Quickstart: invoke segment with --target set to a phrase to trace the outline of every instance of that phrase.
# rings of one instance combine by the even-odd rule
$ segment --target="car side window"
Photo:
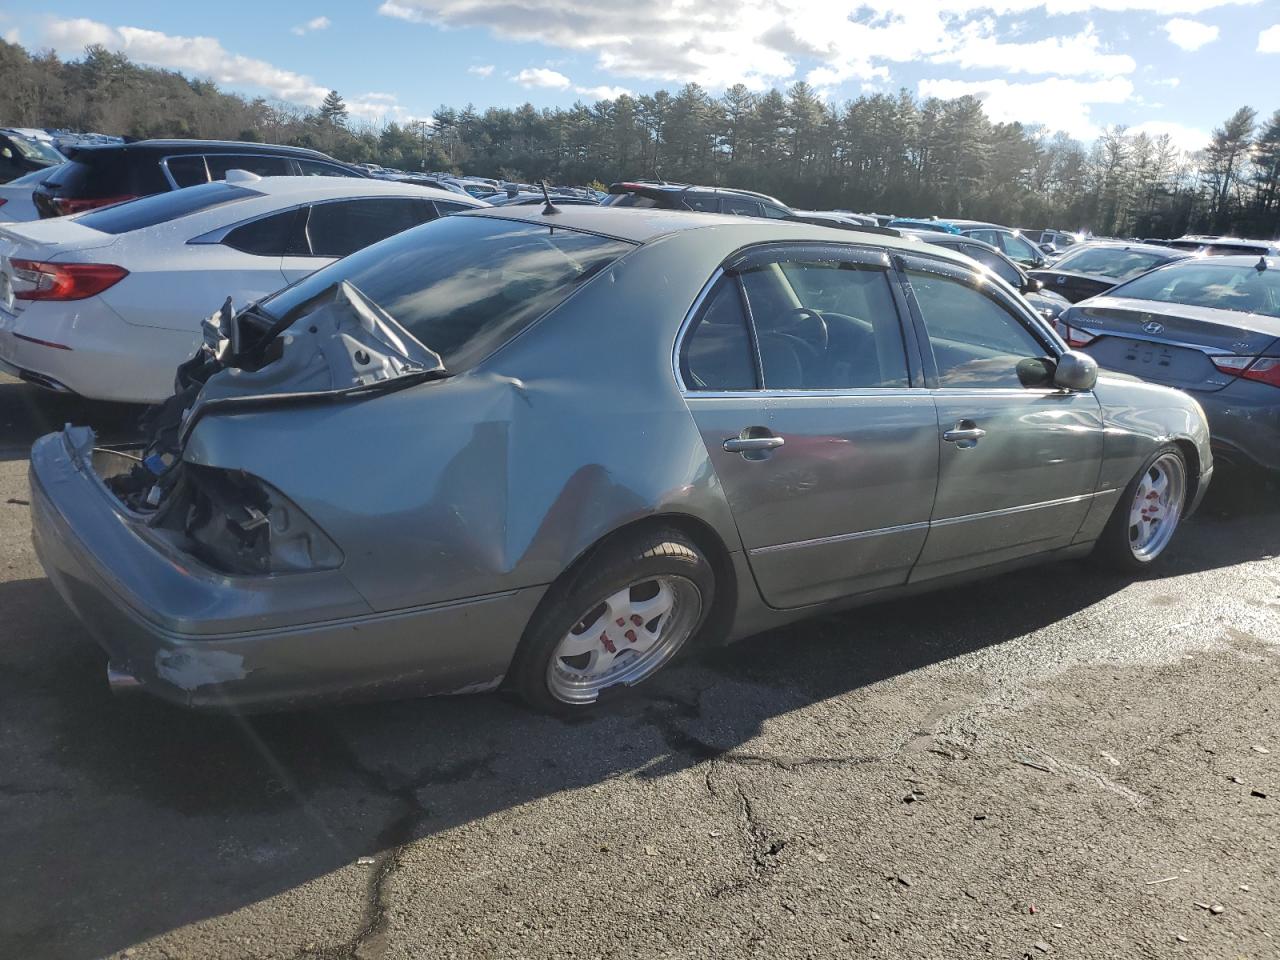
[[[791,214],[785,209],[766,203],[763,206],[763,215],[768,218],[773,219],[787,219]]]
[[[338,258],[346,256],[402,231],[418,225],[431,218],[423,209],[428,206],[416,198],[389,197],[385,198],[366,198],[317,204],[311,208],[307,226],[307,234],[313,256]]]
[[[960,279],[922,270],[908,269],[907,275],[927,331],[936,365],[939,386],[957,388],[1022,388],[1015,366],[1022,359],[1047,356],[1049,351],[1018,318],[995,299]]]
[[[1039,259],[1039,252],[1029,243],[1018,236],[1011,233],[1000,233],[1001,249],[1012,259],[1022,261],[1033,261]]]
[[[966,244],[959,248],[960,251],[988,268],[1003,280],[1017,289],[1022,285],[1022,277],[1017,268],[994,252],[975,244]]]
[[[473,209],[473,206],[456,202],[436,199],[432,201],[439,215],[441,216]]]
[[[183,188],[209,182],[209,178],[204,157],[200,155],[172,156],[165,161],[165,165],[170,175],[179,188]]]
[[[680,194],[680,201],[692,210],[706,212],[717,212],[719,204],[716,195],[698,194],[690,191]]]
[[[296,159],[302,176],[329,176],[355,178],[361,176],[353,171],[334,164],[308,159]]]
[[[284,157],[267,155],[208,154],[205,158],[208,168],[210,180],[224,180],[229,169],[242,169],[262,177],[288,175],[291,171],[288,160]]]
[[[723,197],[721,203],[721,212],[727,214],[757,217],[762,216],[762,206],[758,201],[735,197]]]
[[[223,244],[246,254],[277,258],[296,253],[305,254],[305,238],[302,234],[301,210],[292,209],[255,220],[241,225],[230,231],[223,240]]]
[[[753,390],[758,387],[756,365],[738,280],[733,276],[724,276],[717,282],[685,338],[680,363],[683,382],[689,391],[732,391]]]
[[[741,274],[759,346],[765,389],[824,390],[907,387],[908,373],[901,327],[886,270],[880,266],[832,259],[796,260],[760,265]]]
[[[995,231],[989,230],[975,230],[966,233],[965,235],[993,246],[999,247],[999,240]]]

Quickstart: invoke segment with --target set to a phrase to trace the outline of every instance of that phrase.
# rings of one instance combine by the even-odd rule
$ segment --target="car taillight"
[[[50,203],[57,216],[65,216],[99,208],[135,199],[135,195],[119,195],[110,197],[98,198],[76,198],[54,197],[50,199]]]
[[[1070,347],[1075,348],[1085,346],[1097,339],[1097,335],[1092,334],[1058,320],[1054,325],[1056,330],[1060,334]]]
[[[1280,357],[1215,356],[1210,358],[1215,366],[1222,372],[1245,379],[1252,380],[1274,386],[1280,387]]]
[[[22,259],[11,259],[15,280],[31,286],[14,288],[14,299],[26,300],[69,301],[86,299],[104,291],[128,275],[128,271],[122,267],[106,264],[49,263]]]

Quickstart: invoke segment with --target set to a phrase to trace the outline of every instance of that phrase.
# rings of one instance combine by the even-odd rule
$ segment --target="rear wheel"
[[[715,583],[712,568],[696,546],[677,530],[662,529],[608,543],[563,582],[556,585],[527,628],[513,662],[507,685],[531,705],[550,712],[576,712],[590,708],[607,689],[636,685],[656,673],[686,648],[705,620],[713,602]]]
[[[1155,452],[1124,491],[1098,543],[1097,550],[1099,557],[1115,568],[1130,571],[1145,569],[1163,555],[1177,530],[1185,507],[1188,486],[1185,456],[1173,445],[1165,445]]]

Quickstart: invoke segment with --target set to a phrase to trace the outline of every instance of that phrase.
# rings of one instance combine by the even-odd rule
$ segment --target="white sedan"
[[[0,226],[0,370],[45,387],[96,399],[126,402],[158,402],[172,395],[176,367],[196,351],[203,320],[219,308],[229,295],[241,307],[338,259],[399,232],[453,212],[487,204],[462,195],[391,181],[321,177],[259,177],[235,170],[226,180],[147,197],[75,216]]]
[[[0,184],[0,222],[25,222],[39,219],[39,214],[34,204],[32,197],[35,186],[52,173],[58,167],[49,167],[39,170],[30,172],[6,183]]]

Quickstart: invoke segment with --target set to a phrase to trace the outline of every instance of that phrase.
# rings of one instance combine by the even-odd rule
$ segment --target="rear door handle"
[[[768,436],[766,437],[742,437],[726,439],[723,443],[723,449],[727,452],[743,453],[772,450],[784,446],[785,438],[777,436]]]
[[[986,436],[986,431],[978,427],[974,421],[965,419],[958,422],[954,428],[943,433],[944,441],[954,443],[961,449],[971,448],[981,439]]]

